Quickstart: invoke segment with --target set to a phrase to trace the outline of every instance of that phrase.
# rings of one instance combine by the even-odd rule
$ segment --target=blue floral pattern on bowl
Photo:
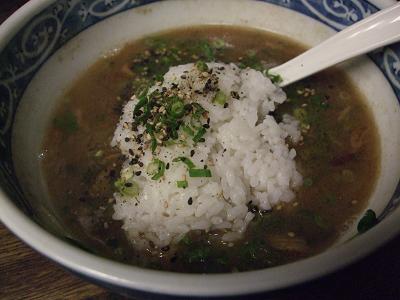
[[[3,190],[14,198],[18,200],[18,205],[28,213],[31,211],[29,203],[24,197],[15,175],[11,154],[11,135],[16,109],[26,88],[34,75],[52,54],[83,30],[109,17],[124,11],[159,1],[160,0],[58,0],[30,20],[14,37],[6,46],[0,54],[0,182]],[[367,1],[361,0],[258,0],[285,7],[315,19],[338,31],[378,11],[377,7]],[[382,71],[390,83],[400,102],[400,43],[386,47],[379,51],[369,54],[371,58]],[[400,186],[398,186],[395,193],[380,217],[382,219],[400,204]]]

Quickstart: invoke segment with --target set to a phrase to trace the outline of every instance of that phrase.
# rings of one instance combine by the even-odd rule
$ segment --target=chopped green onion
[[[294,108],[293,114],[295,118],[299,121],[303,123],[306,122],[307,118],[307,113],[305,109],[303,108],[296,108],[295,110]]]
[[[188,158],[184,157],[178,157],[174,159],[173,158],[173,162],[178,162],[180,161],[187,165],[188,168],[191,169],[192,169],[196,167],[194,163]]]
[[[211,171],[208,169],[189,169],[189,176],[192,177],[212,177]]]
[[[226,101],[228,98],[222,91],[218,91],[214,97],[212,101],[212,102],[223,106],[226,102]]]
[[[223,39],[217,38],[211,41],[212,46],[216,49],[222,49],[226,47],[226,43]]]
[[[283,81],[282,77],[278,74],[273,74],[269,73],[269,70],[268,72],[267,70],[266,75],[274,84],[278,84],[282,82]]]
[[[147,169],[147,171],[146,169],[148,175],[155,175],[158,171],[158,163],[154,161],[152,161],[152,162],[148,164]]]
[[[195,136],[193,137],[193,141],[196,143],[203,141],[202,138],[205,133],[206,133],[206,129],[203,127],[201,127],[197,132]]]
[[[363,233],[367,231],[379,222],[378,221],[376,215],[374,211],[370,209],[368,209],[365,214],[361,219],[358,224],[357,229],[359,233]]]
[[[276,75],[268,74],[268,78],[271,79],[272,83],[274,83],[278,84],[282,82],[283,80],[281,76],[282,75]]]
[[[194,111],[192,115],[192,119],[193,118],[197,120],[201,119],[200,118],[206,111],[200,104],[196,103],[192,103],[192,108],[193,106]]]
[[[154,126],[150,125],[151,124],[146,124],[146,131],[151,137],[151,147],[152,153],[154,153],[156,149],[157,145],[157,141],[154,134]]]
[[[158,159],[154,159],[151,164],[153,164],[152,168],[154,173],[154,169],[156,173],[154,175],[151,179],[153,180],[157,180],[161,178],[164,175],[165,171],[165,163],[162,161]],[[151,175],[152,175],[152,173],[148,173]]]
[[[148,124],[145,125],[146,129],[146,132],[150,134],[154,133],[154,127],[152,125]]]
[[[155,151],[157,147],[157,142],[154,136],[155,135],[151,135],[151,149],[152,153],[155,153]]]
[[[197,61],[195,65],[198,70],[202,72],[206,72],[208,71],[208,67],[206,63],[202,61]]]
[[[182,128],[182,130],[190,136],[194,136],[194,132],[191,128],[191,127],[187,125],[183,125]]]
[[[118,192],[124,196],[132,197],[136,197],[139,193],[139,185],[135,182],[132,180],[125,181],[121,178],[114,182],[114,185]]]
[[[139,100],[134,109],[133,114],[135,117],[137,113],[140,109],[140,108],[144,107],[147,103],[148,102],[148,98],[147,98],[146,94],[143,94],[139,96],[138,100]]]
[[[188,187],[188,182],[185,180],[181,181],[177,181],[177,187],[180,188],[184,188],[184,189]]]
[[[208,61],[214,61],[215,59],[214,50],[211,46],[208,41],[200,41],[199,44],[199,49],[202,53],[201,57],[202,56]]]
[[[185,112],[184,105],[183,101],[179,99],[172,103],[170,110],[171,115],[175,118],[179,118],[183,116],[184,112]]]

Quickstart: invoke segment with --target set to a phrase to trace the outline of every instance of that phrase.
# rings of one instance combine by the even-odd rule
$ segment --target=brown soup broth
[[[160,249],[154,248],[139,252],[131,246],[121,228],[122,222],[113,220],[113,183],[118,177],[123,158],[118,151],[109,146],[124,103],[144,86],[160,79],[170,66],[201,60],[231,62],[261,70],[280,64],[304,51],[304,47],[278,35],[258,30],[225,26],[202,26],[165,32],[127,45],[117,53],[101,59],[76,80],[65,94],[46,133],[43,146],[47,154],[43,162],[49,192],[55,206],[74,241],[82,247],[97,254],[127,263],[149,268],[185,272],[222,272],[241,271],[264,268],[286,263],[316,254],[330,246],[355,218],[365,209],[379,172],[380,145],[373,119],[360,93],[344,72],[335,69],[329,70],[285,88],[289,101],[279,107],[274,116],[278,121],[286,111],[300,120],[304,141],[295,146],[297,153],[296,162],[305,183],[297,192],[296,199],[287,204],[275,206],[272,211],[264,212],[249,204],[249,210],[256,212],[256,217],[249,226],[244,238],[234,244],[221,243],[220,232],[190,232],[179,244]]]

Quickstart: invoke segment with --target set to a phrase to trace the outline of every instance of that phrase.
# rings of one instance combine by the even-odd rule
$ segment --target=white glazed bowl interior
[[[247,26],[264,29],[290,37],[310,47],[319,43],[334,34],[334,30],[313,19],[288,9],[257,1],[206,0],[177,1],[157,2],[143,7],[123,12],[108,18],[85,30],[67,43],[45,62],[31,81],[18,108],[13,134],[13,157],[17,174],[24,191],[33,204],[40,203],[40,214],[48,217],[44,223],[48,227],[58,227],[57,217],[51,217],[54,213],[39,166],[38,155],[41,151],[41,143],[44,131],[57,100],[77,77],[100,57],[111,53],[122,47],[125,43],[161,30],[191,25],[206,24],[229,24]],[[210,275],[194,275],[170,273],[148,270],[122,264],[92,255],[65,243],[40,227],[29,219],[0,193],[0,218],[18,236],[38,251],[74,271],[99,281],[114,285],[161,294],[207,296],[216,296],[252,293],[282,288],[321,276],[364,256],[395,235],[400,222],[400,210],[395,211],[372,230],[349,242],[342,243],[356,232],[353,226],[332,249],[319,255],[293,263],[264,270],[232,274]],[[368,206],[380,214],[393,194],[400,177],[400,161],[397,157],[400,146],[400,113],[398,101],[386,78],[372,61],[365,55],[341,65],[367,98],[367,103],[373,112],[381,140],[381,175]],[[20,26],[26,16],[32,16],[53,1],[41,0],[29,4],[17,13],[3,28],[0,38],[13,33],[12,29]]]

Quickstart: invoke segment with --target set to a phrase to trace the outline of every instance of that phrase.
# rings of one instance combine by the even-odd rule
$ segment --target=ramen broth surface
[[[365,209],[379,172],[379,141],[371,114],[367,108],[361,95],[344,72],[335,69],[329,70],[285,88],[289,101],[279,106],[273,116],[279,121],[283,113],[290,113],[299,120],[304,141],[294,146],[297,152],[296,162],[304,182],[292,202],[275,206],[271,211],[260,211],[249,202],[249,210],[256,213],[243,238],[235,243],[222,243],[218,231],[208,233],[193,231],[186,235],[178,245],[173,245],[160,249],[150,247],[145,251],[136,251],[126,238],[121,222],[112,219],[114,183],[118,178],[123,158],[119,151],[111,148],[110,143],[123,105],[135,91],[158,80],[171,66],[202,60],[209,61],[233,62],[242,67],[246,66],[260,70],[280,64],[304,51],[303,47],[283,37],[262,31],[237,27],[219,26],[202,26],[165,32],[129,44],[118,52],[101,59],[76,80],[68,90],[57,109],[45,136],[43,168],[51,198],[60,218],[75,244],[100,255],[143,267],[184,272],[226,272],[259,269],[286,263],[316,254],[330,246],[355,218]]]

